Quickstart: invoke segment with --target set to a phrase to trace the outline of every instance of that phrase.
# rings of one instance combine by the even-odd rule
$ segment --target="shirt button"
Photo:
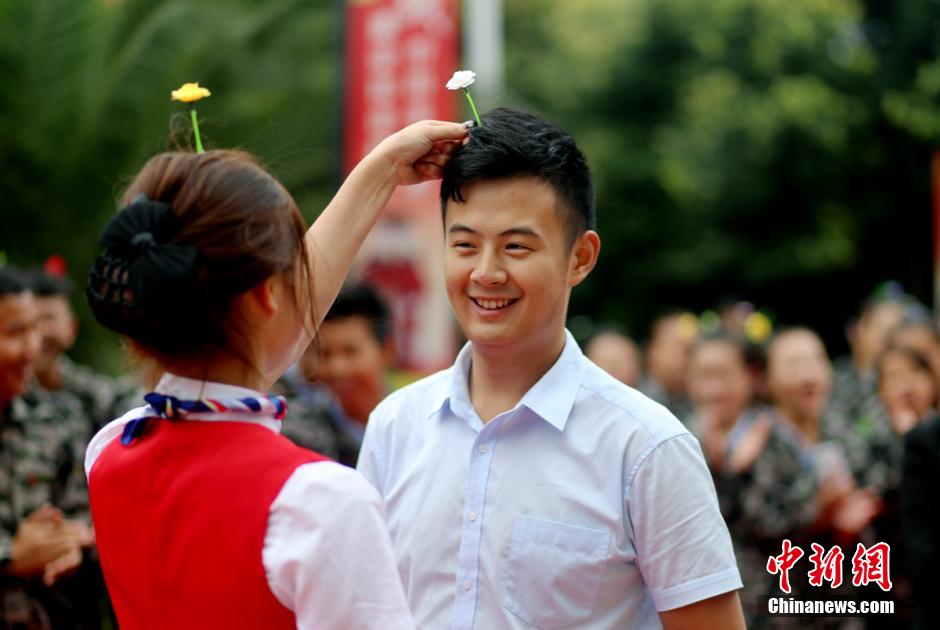
[[[478,449],[481,454],[482,454],[486,453],[487,449],[487,447],[485,444],[481,444]]]
[[[477,517],[477,513],[475,511],[471,511],[470,513],[469,511],[468,517],[470,521],[475,521]]]
[[[469,591],[471,587],[471,585],[469,581],[464,581],[462,585],[464,590],[467,591]]]

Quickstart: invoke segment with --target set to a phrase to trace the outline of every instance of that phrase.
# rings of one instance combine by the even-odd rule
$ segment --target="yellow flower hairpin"
[[[204,98],[211,96],[211,92],[206,88],[200,86],[198,82],[196,83],[184,83],[179,89],[171,91],[171,100],[175,100],[191,104]],[[198,154],[204,152],[201,140],[198,123],[197,113],[194,104],[191,109],[191,118],[193,126],[193,131]]]
[[[755,344],[762,344],[768,340],[773,332],[773,324],[770,318],[764,313],[760,311],[755,311],[747,316],[744,322],[744,332],[747,339]]]

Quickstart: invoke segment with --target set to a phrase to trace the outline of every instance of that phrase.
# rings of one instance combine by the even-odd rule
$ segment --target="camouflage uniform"
[[[338,431],[336,417],[342,413],[338,403],[326,387],[322,385],[310,384],[293,368],[278,381],[271,392],[287,397],[288,413],[282,424],[282,434],[298,445],[312,450],[348,465],[355,465],[355,455],[351,455],[350,451],[358,454],[358,445],[348,443]],[[350,456],[354,459],[349,463]]]
[[[0,563],[4,568],[10,561],[10,545],[21,521],[34,511],[47,504],[58,507],[69,517],[90,522],[82,461],[75,449],[70,429],[60,407],[44,391],[34,390],[13,400],[3,415],[0,432]],[[78,573],[61,579],[52,588],[42,585],[41,577],[23,578],[0,574],[0,627],[49,628],[95,627],[99,626],[97,590],[101,583],[94,564],[86,561]]]
[[[846,447],[851,468],[860,486],[869,486],[882,495],[896,489],[900,480],[901,439],[894,430],[879,396],[872,379],[859,374],[851,360],[846,357],[835,361],[833,388],[823,427],[824,433],[842,442]]]
[[[863,375],[859,373],[851,357],[846,356],[835,360],[833,364],[833,378],[829,404],[830,410],[846,418],[858,418],[860,407],[876,393],[873,375]]]
[[[835,544],[827,531],[812,532],[811,527],[819,514],[816,497],[819,490],[819,480],[810,450],[804,447],[793,429],[771,409],[764,412],[772,419],[772,430],[763,450],[750,468],[739,475],[725,474],[722,483],[727,486],[725,493],[733,492],[737,494],[736,508],[739,512],[729,525],[735,545],[744,585],[741,596],[749,628],[857,628],[862,626],[858,618],[788,617],[771,617],[766,614],[768,597],[775,596],[820,600],[829,598],[844,599],[857,599],[857,591],[851,584],[851,575],[848,563],[843,563],[843,570],[849,569],[848,578],[839,589],[809,587],[807,574],[812,566],[808,558],[811,552],[811,543],[816,542],[828,549]],[[787,596],[779,591],[778,576],[769,574],[766,567],[769,556],[779,556],[784,538],[802,548],[805,554],[789,572],[793,593]],[[760,416],[758,412],[741,419],[729,442],[729,454],[749,426]],[[855,549],[842,546],[849,558]],[[823,434],[820,439],[828,441],[833,437]]]
[[[637,386],[639,391],[648,397],[664,406],[685,425],[694,412],[692,403],[687,395],[668,392],[662,384],[651,376],[645,376]]]
[[[69,410],[69,419],[76,434],[77,443],[81,445],[82,453],[90,440],[104,425],[133,408],[143,405],[143,390],[129,378],[114,379],[74,362],[63,354],[59,359],[63,387],[51,394],[63,406]]]

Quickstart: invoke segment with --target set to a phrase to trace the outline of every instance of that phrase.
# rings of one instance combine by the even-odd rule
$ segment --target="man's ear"
[[[569,269],[569,286],[573,287],[579,285],[595,267],[600,251],[600,241],[599,236],[594,230],[587,230],[578,237],[572,247]]]

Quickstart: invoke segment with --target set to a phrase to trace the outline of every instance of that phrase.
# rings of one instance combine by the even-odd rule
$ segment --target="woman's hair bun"
[[[190,340],[168,338],[167,331],[180,336],[179,320],[188,305],[196,308],[200,290],[198,286],[199,250],[194,247],[167,243],[173,234],[173,214],[170,204],[152,200],[142,193],[111,218],[99,238],[99,245],[106,248],[95,260],[89,273],[86,289],[86,295],[93,314],[102,325],[145,344],[167,349]]]

